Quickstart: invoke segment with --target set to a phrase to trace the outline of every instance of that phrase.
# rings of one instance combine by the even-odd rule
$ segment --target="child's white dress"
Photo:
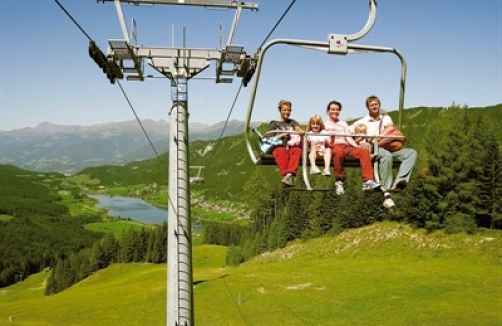
[[[326,148],[326,144],[330,136],[328,135],[323,135],[320,134],[316,135],[309,135],[308,138],[309,143],[311,149],[315,149],[315,150],[318,154],[319,155],[324,155],[324,152]]]

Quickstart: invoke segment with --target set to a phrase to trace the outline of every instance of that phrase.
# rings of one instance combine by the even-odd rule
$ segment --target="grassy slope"
[[[283,249],[263,255],[237,268],[224,267],[226,248],[211,246],[194,246],[195,325],[442,325],[500,325],[502,321],[502,234],[498,233],[472,236],[461,235],[447,236],[440,233],[429,236],[394,223],[380,223],[361,229],[348,231],[336,237],[294,243]],[[37,274],[16,285],[0,290],[0,325],[21,326],[43,325],[74,326],[93,325],[166,325],[166,271],[164,265],[130,264],[112,266],[64,292],[50,297],[43,296],[42,284],[48,273]]]

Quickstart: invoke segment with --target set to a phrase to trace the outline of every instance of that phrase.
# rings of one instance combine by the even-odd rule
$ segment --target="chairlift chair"
[[[248,152],[253,163],[257,165],[276,165],[275,161],[272,155],[264,155],[259,151],[257,138],[253,133],[255,130],[251,127],[253,110],[257,93],[261,72],[262,66],[265,59],[265,55],[270,48],[277,45],[287,45],[326,52],[328,54],[345,55],[355,53],[393,53],[399,58],[401,67],[401,73],[399,83],[398,122],[398,127],[402,130],[402,119],[404,107],[404,97],[406,77],[406,62],[404,57],[397,49],[388,47],[356,44],[351,42],[359,39],[368,33],[374,25],[377,13],[376,0],[370,0],[370,7],[368,19],[364,27],[357,33],[348,35],[334,34],[329,34],[326,42],[308,40],[292,39],[274,39],[265,44],[255,55],[256,61],[256,65],[250,99],[246,116],[245,131],[245,139]],[[306,186],[306,190],[314,190],[310,185],[308,177],[307,168],[309,164],[307,158],[307,144],[304,136],[303,147],[303,157],[302,161],[303,179]],[[350,157],[346,157],[343,167],[359,167],[359,161]],[[375,179],[379,182],[378,169],[378,161],[374,162]],[[374,149],[378,154],[378,146],[374,145]],[[394,162],[396,165],[400,162]]]
[[[204,178],[202,174],[202,168],[203,170],[204,166],[190,166],[190,169],[196,169],[197,171],[197,172],[196,176],[190,177],[190,184],[192,184],[199,185],[204,183]]]

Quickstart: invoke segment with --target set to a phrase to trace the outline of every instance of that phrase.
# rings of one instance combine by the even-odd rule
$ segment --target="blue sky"
[[[87,125],[135,119],[119,87],[111,84],[87,53],[88,40],[53,0],[22,1],[2,0],[0,7],[0,130],[10,130],[36,126],[43,122],[74,125]],[[396,48],[405,56],[408,66],[405,108],[421,106],[446,107],[454,103],[470,107],[486,106],[502,103],[502,0],[463,1],[453,0],[429,0],[411,1],[379,0],[376,24],[367,35],[354,43]],[[325,106],[333,98],[343,103],[342,119],[359,117],[365,114],[364,100],[368,95],[377,94],[382,100],[382,107],[389,111],[397,110],[400,67],[397,57],[391,54],[350,54],[346,56],[336,56],[316,51],[281,45],[267,51],[252,117],[252,121],[264,121],[279,117],[275,106],[281,98],[293,101],[293,117],[303,123],[314,114],[325,115]],[[187,30],[186,44],[191,48],[218,48],[220,43],[220,23],[223,27],[223,40],[226,41],[234,11],[204,9],[200,7],[164,5],[141,7],[122,4],[128,24],[135,18],[138,32],[138,44],[163,47],[182,46],[182,28]],[[363,28],[368,16],[368,0],[298,0],[271,37],[326,41],[329,34],[352,34]],[[226,120],[238,91],[240,82],[236,78],[233,84],[219,84],[207,79],[191,79],[189,83],[189,105],[190,121],[211,124]],[[59,0],[102,50],[106,49],[108,39],[123,39],[114,2],[98,3],[92,0],[81,1]],[[143,82],[121,81],[122,85],[140,119],[169,120],[168,112],[171,104],[169,79],[155,78]],[[243,45],[249,54],[255,52],[289,4],[290,0],[252,1],[259,4],[259,11],[243,10],[234,43]],[[251,87],[241,89],[230,119],[245,120]],[[213,63],[200,77],[214,77],[215,67]],[[147,74],[160,75],[149,67]]]

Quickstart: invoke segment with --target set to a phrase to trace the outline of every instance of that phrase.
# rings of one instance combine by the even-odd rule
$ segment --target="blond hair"
[[[309,122],[307,127],[307,131],[311,131],[311,125],[314,123],[318,123],[320,127],[320,130],[324,130],[325,128],[324,123],[321,116],[320,116],[316,114],[317,115],[315,115],[309,119]]]
[[[354,127],[354,132],[358,134],[365,134],[367,133],[367,129],[366,125],[362,124],[359,124]]]

